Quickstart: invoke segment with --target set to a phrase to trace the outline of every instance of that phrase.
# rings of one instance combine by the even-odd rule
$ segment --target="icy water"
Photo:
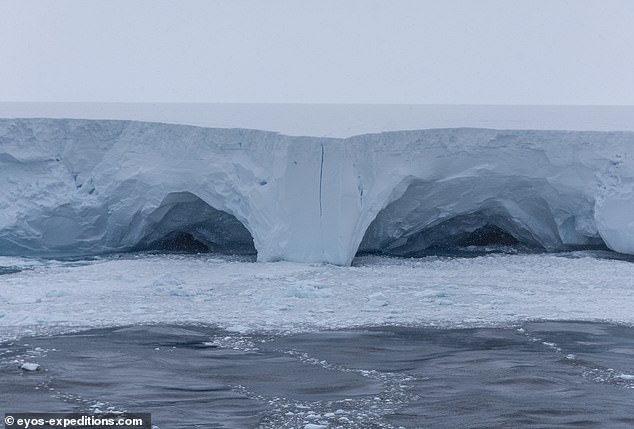
[[[8,411],[126,411],[151,412],[157,428],[297,428],[301,429],[444,428],[634,428],[634,265],[632,259],[601,250],[554,253],[489,253],[405,259],[368,255],[356,259],[352,267],[284,262],[262,263],[216,255],[127,254],[79,259],[50,259],[0,257],[0,415]],[[19,368],[25,362],[40,364],[40,370],[29,372]]]
[[[146,325],[96,329],[55,336],[27,337],[0,345],[0,411],[126,411],[151,412],[157,428],[498,428],[630,428],[634,426],[634,328],[614,324],[560,321],[556,322],[530,322],[511,327],[447,329],[414,327],[377,327],[283,335],[241,334],[206,326]],[[27,373],[17,367],[23,361],[40,363],[41,370]]]

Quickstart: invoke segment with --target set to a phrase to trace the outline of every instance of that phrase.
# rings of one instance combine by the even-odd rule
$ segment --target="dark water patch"
[[[0,411],[124,411],[151,412],[158,428],[303,428],[307,426],[329,428],[489,428],[494,427],[559,428],[625,428],[634,425],[631,407],[634,400],[634,328],[624,326],[581,322],[533,322],[518,328],[484,328],[450,329],[387,327],[290,335],[236,334],[209,327],[160,325],[97,329],[65,335],[30,338],[0,345]],[[31,361],[41,365],[41,371],[27,372],[18,368],[20,362]]]
[[[132,410],[143,409],[153,414],[153,421],[163,428],[197,427],[256,428],[274,407],[273,398],[284,398],[288,401],[317,401],[348,398],[379,392],[381,384],[354,374],[341,374],[305,364],[284,352],[262,351],[252,342],[266,341],[233,335],[212,328],[167,326],[135,326],[115,329],[96,329],[75,334],[28,339],[28,347],[14,343],[3,343],[0,352],[14,350],[1,364],[0,409],[15,411],[90,411],[96,409]],[[19,369],[19,353],[22,361],[37,361],[43,370],[30,373]],[[27,351],[35,349],[46,351],[39,356],[29,356]]]
[[[18,267],[14,266],[0,266],[0,275],[11,274],[17,273],[22,271],[22,269]]]

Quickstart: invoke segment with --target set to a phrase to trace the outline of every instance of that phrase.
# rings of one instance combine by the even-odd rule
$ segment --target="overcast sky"
[[[252,1],[62,0],[0,0],[0,101],[241,102],[535,104],[634,104],[634,1],[628,0],[427,1],[417,0],[287,0]]]

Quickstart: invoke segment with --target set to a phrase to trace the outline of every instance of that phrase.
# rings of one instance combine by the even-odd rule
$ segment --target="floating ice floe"
[[[26,371],[37,371],[40,369],[40,365],[36,363],[26,362],[19,367],[22,369]]]

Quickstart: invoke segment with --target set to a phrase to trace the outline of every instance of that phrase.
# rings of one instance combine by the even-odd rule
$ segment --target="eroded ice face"
[[[286,136],[269,132],[239,129],[212,129],[187,126],[121,121],[51,120],[0,120],[1,140],[0,255],[85,255],[144,248],[188,247],[197,250],[211,249],[237,253],[257,253],[259,261],[324,262],[349,266],[357,251],[407,255],[423,252],[429,247],[470,241],[469,235],[484,228],[496,228],[526,247],[556,251],[576,247],[607,247],[618,252],[633,253],[634,132],[501,131],[488,129],[445,129],[393,132],[340,139]]]

